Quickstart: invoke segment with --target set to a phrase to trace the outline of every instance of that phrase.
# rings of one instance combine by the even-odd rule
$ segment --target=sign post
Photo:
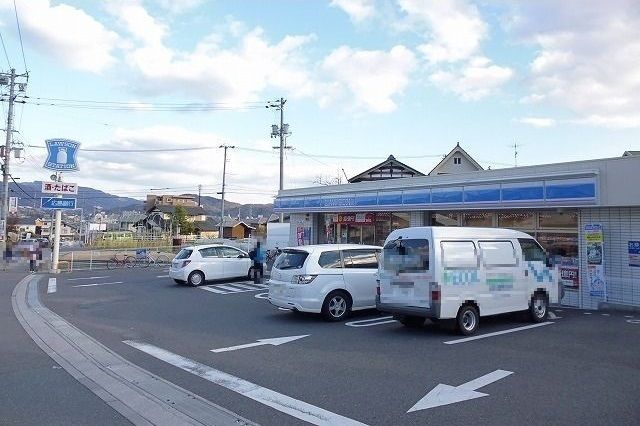
[[[46,144],[48,154],[43,167],[56,172],[56,174],[51,176],[54,182],[43,182],[43,192],[48,189],[48,193],[58,194],[56,198],[41,198],[41,206],[44,208],[51,208],[55,209],[55,230],[52,260],[51,272],[58,273],[59,254],[61,231],[61,209],[66,209],[75,208],[76,198],[63,198],[63,194],[77,194],[77,184],[62,184],[62,177],[61,173],[64,171],[77,171],[78,167],[76,159],[80,143],[78,142],[66,139],[47,139]],[[53,184],[53,186],[46,187],[46,184]]]

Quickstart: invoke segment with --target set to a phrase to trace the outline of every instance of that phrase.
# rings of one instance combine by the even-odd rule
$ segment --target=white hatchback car
[[[274,262],[270,277],[268,298],[271,304],[296,311],[321,313],[329,320],[337,321],[346,318],[352,310],[375,308],[376,290],[376,277],[378,270],[378,261],[382,247],[352,244],[325,244],[293,247],[284,249]]]
[[[173,259],[168,275],[178,283],[187,283],[193,286],[198,286],[209,280],[244,277],[249,278],[249,273],[252,263],[247,253],[234,247],[218,244],[207,244],[209,245],[192,246],[183,248]]]

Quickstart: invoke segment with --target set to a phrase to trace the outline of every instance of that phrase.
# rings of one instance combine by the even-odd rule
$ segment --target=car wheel
[[[477,310],[474,306],[470,305],[464,305],[459,309],[458,314],[456,320],[457,327],[459,332],[464,335],[470,335],[475,333],[478,327],[479,323],[479,315]]]
[[[343,291],[334,291],[327,296],[323,304],[322,311],[325,318],[331,321],[339,321],[347,318],[351,310],[351,300],[348,294]]]
[[[402,324],[407,327],[413,328],[417,328],[423,326],[425,322],[425,318],[420,317],[416,316],[406,315],[402,315],[397,317],[393,317]]]
[[[198,271],[193,271],[193,272],[189,274],[188,279],[187,281],[189,285],[196,287],[204,283],[204,275],[202,272]]]
[[[532,321],[536,323],[542,322],[546,320],[548,313],[548,301],[547,296],[541,293],[537,293],[532,296],[530,307],[530,316]]]

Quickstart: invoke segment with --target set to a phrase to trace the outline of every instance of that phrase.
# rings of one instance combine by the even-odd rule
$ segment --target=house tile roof
[[[206,211],[202,207],[198,206],[181,206],[186,212],[187,216],[195,216],[206,215]],[[149,209],[148,213],[154,211],[158,211],[163,213],[174,214],[176,206],[157,205]]]

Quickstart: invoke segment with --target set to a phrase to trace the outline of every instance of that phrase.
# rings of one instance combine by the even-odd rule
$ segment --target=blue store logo
[[[45,141],[48,152],[48,155],[43,166],[44,168],[56,171],[77,171],[78,167],[76,158],[80,143],[78,142],[66,139],[49,139]]]

